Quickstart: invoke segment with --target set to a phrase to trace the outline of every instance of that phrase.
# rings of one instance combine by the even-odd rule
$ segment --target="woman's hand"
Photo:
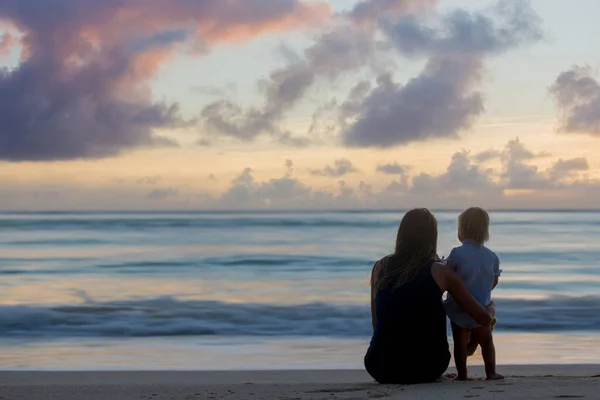
[[[491,317],[494,318],[496,314],[496,307],[495,302],[491,301],[489,305],[485,307],[486,310]]]
[[[495,312],[495,304],[491,303],[487,308],[482,306],[472,295],[464,283],[456,273],[443,264],[438,263],[434,263],[431,271],[434,279],[442,292],[449,291],[458,305],[470,316],[478,323],[483,326],[491,326]]]

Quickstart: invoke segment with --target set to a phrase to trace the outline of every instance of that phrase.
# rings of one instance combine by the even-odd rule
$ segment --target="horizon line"
[[[408,207],[410,208],[388,209],[292,209],[183,209],[92,209],[65,210],[55,209],[23,210],[0,210],[0,214],[81,214],[134,213],[200,213],[204,214],[211,213],[255,213],[259,214],[278,213],[381,213],[406,212],[419,207]],[[582,209],[568,208],[487,208],[487,212],[583,212],[600,212],[600,208]],[[466,208],[427,208],[433,212],[455,212],[462,211]]]

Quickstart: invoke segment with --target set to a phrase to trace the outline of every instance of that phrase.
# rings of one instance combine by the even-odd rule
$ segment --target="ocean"
[[[127,369],[246,369],[359,368],[371,334],[368,279],[373,262],[392,251],[402,211],[386,212],[133,212],[1,213],[0,219],[0,369],[44,370]],[[499,363],[600,363],[600,267],[600,212],[538,211],[493,211],[489,246],[500,255],[503,274],[494,295],[499,320],[495,332]],[[440,256],[448,254],[457,243],[456,224],[458,212],[438,211]]]

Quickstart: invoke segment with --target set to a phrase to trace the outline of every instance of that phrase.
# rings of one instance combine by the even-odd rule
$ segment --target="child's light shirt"
[[[496,276],[500,276],[502,272],[500,268],[500,264],[498,256],[492,251],[485,246],[481,246],[471,240],[463,240],[462,246],[454,248],[446,260],[446,265],[458,273],[475,299],[484,306],[490,305],[491,299],[491,294]],[[450,293],[447,300],[451,300]]]

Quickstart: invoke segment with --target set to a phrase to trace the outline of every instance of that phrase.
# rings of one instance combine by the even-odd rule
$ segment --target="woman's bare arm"
[[[431,270],[434,279],[443,292],[448,291],[460,307],[478,323],[484,326],[491,325],[493,317],[484,306],[483,306],[473,297],[464,283],[456,273],[449,268],[442,264],[434,263]]]
[[[373,331],[375,330],[376,322],[375,299],[376,294],[375,292],[375,288],[377,284],[377,280],[379,276],[381,268],[380,262],[378,260],[374,265],[372,270],[370,284],[371,288],[371,309],[372,325]]]

